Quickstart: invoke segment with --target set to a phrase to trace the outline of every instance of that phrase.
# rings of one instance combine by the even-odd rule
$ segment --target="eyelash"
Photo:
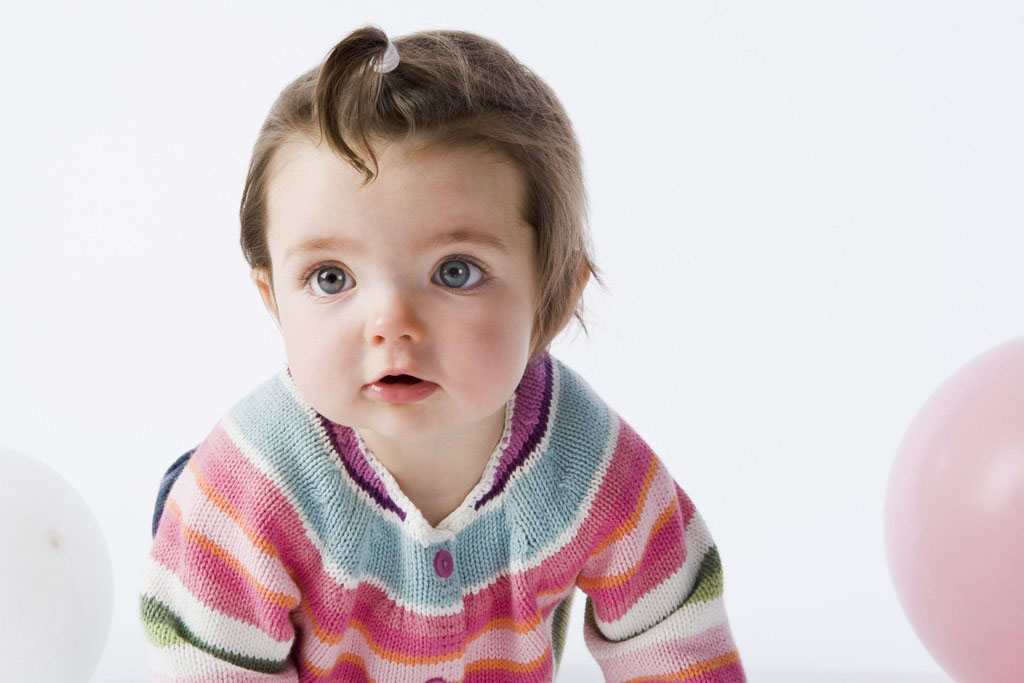
[[[482,270],[483,276],[480,281],[472,287],[464,289],[453,288],[449,288],[452,292],[461,293],[473,291],[482,286],[490,279],[488,268],[474,258],[464,255],[452,255],[445,258],[442,263],[454,260],[461,260],[469,263]],[[333,263],[329,261],[318,263],[306,270],[299,280],[299,285],[307,297],[314,300],[325,299],[330,297],[317,295],[310,292],[308,286],[309,279],[316,271],[327,266],[337,266]]]

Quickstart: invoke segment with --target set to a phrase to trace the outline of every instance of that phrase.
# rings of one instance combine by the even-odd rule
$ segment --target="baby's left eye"
[[[443,263],[440,269],[442,280],[445,284],[457,289],[468,289],[477,284],[483,279],[486,274],[480,266],[467,259],[461,258],[454,258],[448,260]],[[480,272],[480,278],[473,282],[469,287],[464,286],[469,280],[471,268]]]

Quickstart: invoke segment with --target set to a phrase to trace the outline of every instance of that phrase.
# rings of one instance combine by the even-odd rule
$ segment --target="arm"
[[[718,551],[700,514],[654,453],[645,448],[647,455],[634,461],[635,467],[615,468],[621,481],[603,484],[594,507],[610,499],[602,493],[614,494],[616,501],[593,513],[605,518],[607,532],[592,550],[576,583],[586,594],[584,633],[586,645],[600,665],[608,682],[687,681],[694,683],[738,683],[747,681],[728,624],[723,597],[723,574]]]
[[[194,458],[183,466],[166,495],[143,578],[140,597],[140,617],[147,636],[153,680],[164,682],[297,682],[299,677],[289,655],[296,636],[290,612],[298,606],[300,592],[277,553],[250,515],[260,508],[257,492],[250,487],[228,485],[229,477],[205,460]]]

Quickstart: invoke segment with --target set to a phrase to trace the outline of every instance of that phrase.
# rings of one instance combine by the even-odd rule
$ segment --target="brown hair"
[[[279,94],[261,128],[253,152],[240,205],[241,248],[251,268],[264,267],[273,283],[267,236],[268,218],[267,194],[275,153],[282,145],[300,139],[325,138],[333,151],[365,176],[364,186],[376,177],[356,150],[366,153],[379,171],[373,142],[414,139],[432,147],[482,145],[503,154],[516,163],[526,182],[525,220],[535,229],[537,249],[535,256],[540,276],[529,359],[545,351],[572,313],[584,330],[582,290],[591,274],[603,287],[604,283],[593,260],[587,223],[587,203],[580,150],[569,118],[551,88],[497,42],[473,33],[453,30],[423,31],[392,39],[401,59],[394,70],[381,74],[374,67],[387,50],[388,35],[371,24],[353,31],[336,44],[320,64],[298,77]]]

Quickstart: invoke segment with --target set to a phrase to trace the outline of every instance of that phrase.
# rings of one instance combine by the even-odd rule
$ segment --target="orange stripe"
[[[643,551],[636,563],[623,572],[607,576],[587,577],[581,573],[577,580],[577,585],[584,591],[613,588],[628,582],[637,572],[645,560],[648,548],[654,535],[674,517],[678,508],[678,501],[674,500],[663,511],[656,520],[648,534]]]
[[[487,624],[467,639],[467,644],[472,642],[483,635],[491,631],[501,629],[507,629],[515,632],[519,634],[528,634],[535,630],[541,622],[541,618],[539,612],[535,612],[533,616],[526,621],[518,621],[510,617],[499,617],[492,620]]]
[[[560,594],[564,592],[568,592],[569,588],[573,586],[575,582],[575,578],[571,578],[569,582],[563,587],[557,587],[536,592],[538,596],[546,596],[556,594]]]
[[[278,552],[272,543],[254,531],[241,514],[229,500],[214,489],[195,464],[195,458],[190,458],[186,466],[193,475],[199,488],[213,504],[225,514],[233,519],[253,545],[269,555],[279,558]]]
[[[166,506],[177,519],[187,539],[192,543],[209,553],[220,558],[241,574],[251,586],[253,586],[260,595],[277,606],[290,610],[295,608],[299,603],[295,598],[269,589],[260,584],[250,572],[228,551],[208,537],[202,534],[192,527],[184,523],[181,509],[173,499],[167,499]]]
[[[443,654],[430,656],[426,655],[411,655],[392,649],[387,649],[379,645],[372,639],[369,631],[361,620],[351,619],[349,623],[362,633],[373,652],[383,659],[401,664],[418,665],[449,661],[460,659],[466,651],[465,645],[457,650]]]
[[[373,682],[362,658],[353,653],[344,653],[337,658],[334,665],[335,668],[341,663],[349,663],[359,668],[366,680]],[[309,659],[304,652],[300,652],[304,666],[316,675],[321,677],[329,675],[333,669],[325,669],[315,666]]]
[[[643,677],[630,679],[623,683],[641,683],[651,681],[687,681],[696,680],[707,674],[739,661],[738,651],[734,650],[722,656],[702,661],[698,663],[670,673],[657,675],[644,675]]]
[[[403,664],[414,664],[418,665],[446,661],[461,657],[465,650],[465,646],[458,651],[433,656],[421,655],[409,655],[397,650],[387,649],[377,643],[372,637],[363,620],[350,617],[343,628],[335,633],[327,632],[319,626],[312,611],[307,602],[303,600],[302,604],[303,610],[312,624],[313,634],[323,643],[329,646],[337,645],[343,638],[349,626],[359,631],[363,636],[371,650],[381,658]]]
[[[486,671],[500,671],[520,673],[526,673],[534,671],[545,663],[552,656],[552,650],[549,644],[544,653],[533,660],[529,662],[521,663],[506,659],[492,658],[477,660],[467,665],[465,669],[467,673],[471,672]]]
[[[658,462],[652,451],[641,494],[638,501],[629,517],[594,549],[591,554],[596,555],[609,545],[630,533],[636,526],[642,514],[649,491],[658,468]]]

